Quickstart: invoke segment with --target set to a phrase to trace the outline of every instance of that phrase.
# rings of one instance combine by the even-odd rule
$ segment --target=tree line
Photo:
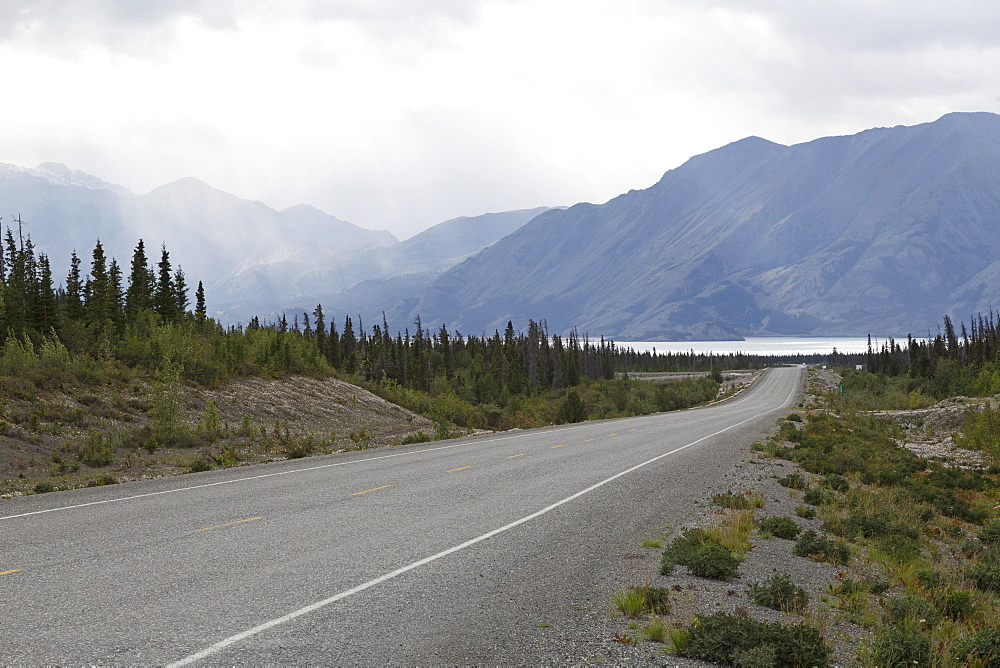
[[[423,405],[426,398],[452,398],[464,407],[488,407],[464,422],[498,423],[498,419],[481,418],[486,413],[518,414],[534,397],[535,414],[553,416],[570,388],[581,388],[574,401],[584,399],[590,415],[626,414],[649,409],[651,404],[676,408],[705,400],[707,387],[646,396],[648,406],[629,405],[619,390],[608,389],[624,375],[639,372],[692,372],[764,366],[768,360],[747,355],[656,354],[625,349],[603,338],[593,340],[574,331],[564,336],[551,333],[545,321],[530,320],[521,332],[509,321],[503,333],[464,335],[443,325],[428,329],[417,316],[412,327],[392,333],[385,319],[368,327],[346,314],[340,326],[317,305],[313,312],[268,323],[255,316],[247,325],[223,326],[208,316],[203,282],[198,281],[192,309],[187,276],[179,266],[174,267],[165,244],[161,246],[158,263],[152,264],[143,239],[138,241],[126,271],[98,239],[86,263],[74,250],[65,279],[57,284],[47,254],[38,251],[18,220],[6,229],[0,263],[0,374],[45,366],[44,360],[73,360],[62,366],[77,369],[77,376],[94,379],[97,366],[121,375],[127,369],[209,386],[223,383],[235,376],[305,374],[324,376],[336,373],[346,380],[362,383],[389,399]],[[597,382],[604,390],[584,391]]]

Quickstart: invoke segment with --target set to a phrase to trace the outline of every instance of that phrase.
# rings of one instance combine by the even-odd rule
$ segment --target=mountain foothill
[[[253,316],[274,320],[322,307],[328,313],[347,313],[369,322],[388,321],[400,329],[416,321],[465,333],[490,335],[508,324],[544,319],[551,333],[577,332],[623,340],[711,340],[763,335],[927,335],[945,313],[960,319],[998,307],[1000,293],[1000,116],[988,113],[952,113],[927,124],[874,129],[787,146],[753,136],[691,158],[648,188],[630,191],[604,203],[521,210],[448,220],[402,242],[386,231],[365,229],[303,204],[280,211],[223,192],[190,177],[140,195],[59,164],[49,163],[30,169],[0,163],[0,190],[4,228],[18,216],[36,246],[47,251],[55,278],[65,276],[72,251],[84,256],[99,238],[110,257],[127,258],[139,237],[152,249],[164,242],[187,276],[206,285],[209,314],[223,322],[247,322]]]

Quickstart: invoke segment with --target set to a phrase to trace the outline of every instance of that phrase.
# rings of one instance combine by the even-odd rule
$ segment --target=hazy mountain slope
[[[65,277],[71,254],[74,249],[84,258],[89,258],[97,237],[106,242],[121,236],[126,226],[122,216],[123,204],[133,196],[125,189],[101,181],[97,178],[55,163],[45,163],[31,170],[8,164],[0,164],[0,225],[5,229],[9,226],[17,233],[14,219],[20,216],[25,236],[30,235],[37,249],[48,254],[54,271],[59,280]]]
[[[353,250],[316,243],[279,246],[267,254],[247,259],[209,289],[216,302],[223,305],[225,317],[242,321],[253,315],[270,315],[280,309],[292,313],[311,310],[321,303],[328,312],[375,318],[404,300],[420,294],[445,270],[517,229],[548,208],[539,208],[458,218],[443,222],[393,246],[370,246]]]
[[[751,137],[689,160],[648,189],[628,192],[602,205],[581,204],[563,211],[551,211],[441,276],[426,294],[395,313],[402,320],[420,313],[427,322],[446,322],[466,333],[503,327],[508,319],[546,318],[552,331],[578,330],[625,339],[735,337],[744,334],[861,334],[871,331],[924,334],[946,311],[965,318],[973,311],[997,305],[1000,250],[1000,117],[992,114],[950,114],[931,124],[866,131],[854,136],[832,137],[788,147]]]
[[[127,269],[134,247],[140,237],[146,242],[147,255],[152,262],[159,261],[159,245],[165,241],[173,263],[183,267],[191,284],[201,279],[210,285],[249,257],[291,246],[320,247],[336,252],[348,252],[372,245],[392,245],[398,242],[389,232],[364,229],[302,204],[279,212],[261,203],[241,199],[189,177],[157,188],[144,195],[136,195],[121,187],[53,162],[32,169],[0,164],[0,216],[5,227],[20,213],[26,235],[30,235],[37,248],[50,255],[56,282],[64,280],[72,250],[78,251],[86,271],[96,239],[101,239],[107,253],[113,255]]]

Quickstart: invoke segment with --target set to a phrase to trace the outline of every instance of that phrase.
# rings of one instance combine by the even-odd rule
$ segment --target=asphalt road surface
[[[734,399],[705,408],[336,455],[0,501],[0,664],[266,664],[411,665],[579,662],[597,657],[606,645],[608,594],[656,567],[639,547],[643,535],[683,522],[694,501],[798,400],[806,372],[801,368],[773,369]]]

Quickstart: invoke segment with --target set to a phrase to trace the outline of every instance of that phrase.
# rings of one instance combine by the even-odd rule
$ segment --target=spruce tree
[[[49,259],[45,253],[38,256],[38,295],[36,304],[35,327],[41,331],[46,332],[51,329],[59,329],[58,312],[56,293],[54,289]]]
[[[65,309],[66,317],[72,321],[78,321],[82,320],[84,315],[83,286],[80,270],[81,261],[74,249],[71,255],[70,269],[67,276],[65,294]]]
[[[144,246],[144,242],[140,239],[133,253],[127,291],[125,297],[125,315],[130,322],[135,320],[139,312],[152,308],[152,298],[155,282],[153,273],[150,269]]]
[[[207,318],[207,314],[204,289],[202,281],[199,280],[196,292],[196,296],[195,317],[197,322],[201,323],[205,322]]]
[[[186,283],[185,275],[180,265],[174,275],[174,285],[175,317],[181,318],[186,314],[189,303],[188,290]]]
[[[325,358],[327,354],[327,337],[325,319],[321,304],[317,304],[317,308],[313,311],[316,343],[317,349]]]
[[[165,320],[172,321],[177,318],[177,295],[168,252],[164,243],[162,244],[161,259],[157,266],[159,270],[153,297],[153,310]]]

